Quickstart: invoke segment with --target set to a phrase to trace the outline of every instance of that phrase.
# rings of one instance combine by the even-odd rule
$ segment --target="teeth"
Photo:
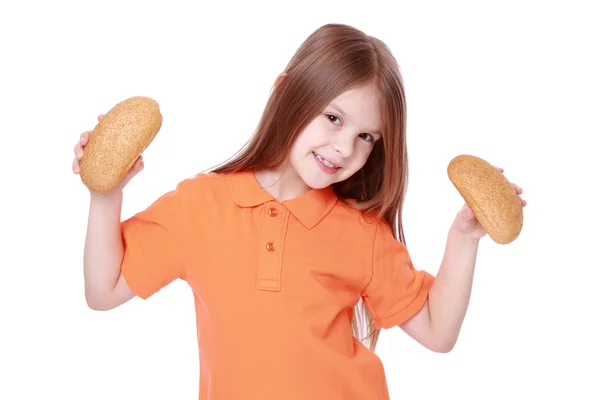
[[[335,165],[326,160],[318,154],[316,153],[314,153],[319,160],[325,165],[330,168],[334,168],[336,169],[339,167]]]

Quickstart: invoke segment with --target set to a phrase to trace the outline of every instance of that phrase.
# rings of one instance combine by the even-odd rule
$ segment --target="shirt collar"
[[[284,201],[280,204],[288,209],[299,221],[309,229],[311,229],[315,226],[332,210],[338,199],[331,186],[321,189],[312,189],[300,196],[294,199]],[[233,200],[239,207],[254,207],[272,201],[276,201],[273,197],[261,187],[253,172],[249,171],[245,171],[228,175],[229,186]]]

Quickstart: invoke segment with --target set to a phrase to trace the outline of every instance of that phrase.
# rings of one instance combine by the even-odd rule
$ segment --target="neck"
[[[259,171],[255,172],[256,179],[264,190],[274,197],[278,202],[282,202],[288,200],[298,197],[309,191],[311,189],[305,183],[300,176],[297,175],[289,165],[285,165],[276,169]]]

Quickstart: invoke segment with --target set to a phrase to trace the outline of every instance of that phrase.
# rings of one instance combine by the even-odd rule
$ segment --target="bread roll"
[[[83,183],[92,191],[104,193],[113,189],[119,184],[138,158],[153,140],[160,129],[162,124],[162,116],[157,102],[151,98],[140,96],[136,96],[120,102],[104,115],[89,136],[88,144],[84,148],[84,153],[80,163],[80,176]]]
[[[507,244],[515,240],[520,234],[523,224],[523,207],[520,198],[512,185],[498,169],[483,159],[470,155],[459,155],[450,161],[447,169],[448,177],[468,205],[473,211],[477,219],[487,232],[492,240],[499,244]]]

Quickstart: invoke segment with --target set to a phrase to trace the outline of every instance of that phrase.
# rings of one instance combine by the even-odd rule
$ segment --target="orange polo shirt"
[[[146,209],[121,224],[125,248],[122,270],[128,283],[137,296],[146,299],[177,278],[185,280],[194,292],[200,362],[200,400],[385,400],[390,399],[381,360],[352,336],[351,325],[353,308],[362,297],[380,329],[393,327],[413,316],[424,304],[434,277],[426,272],[415,270],[404,245],[393,237],[390,227],[384,220],[367,221],[360,212],[340,202],[331,188],[310,191],[298,198],[280,203],[263,190],[252,172],[227,175],[203,174],[185,180]]]

